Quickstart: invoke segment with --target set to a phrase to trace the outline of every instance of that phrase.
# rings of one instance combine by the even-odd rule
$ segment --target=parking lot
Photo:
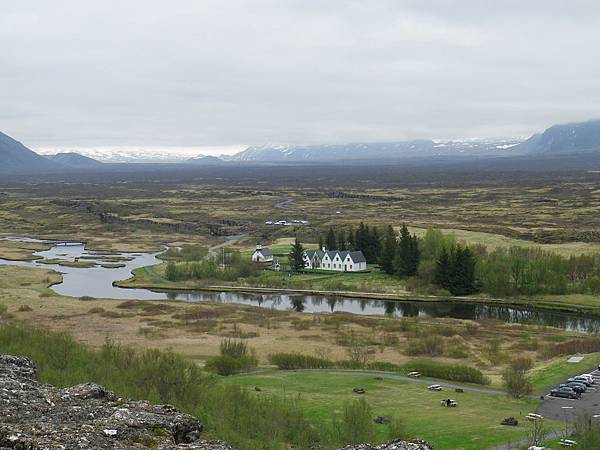
[[[580,412],[588,412],[594,415],[600,415],[600,371],[596,370],[592,370],[587,372],[594,376],[596,383],[588,387],[587,391],[583,393],[579,399],[573,399],[553,397],[548,394],[544,397],[544,400],[536,412],[546,418],[562,421],[574,421]]]

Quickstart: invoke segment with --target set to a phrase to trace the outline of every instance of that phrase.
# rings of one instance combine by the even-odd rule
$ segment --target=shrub
[[[345,403],[341,419],[334,419],[333,424],[333,429],[336,436],[336,440],[349,444],[361,443],[372,441],[375,435],[373,417],[371,407],[365,399],[361,398],[362,399],[350,401]]]
[[[207,359],[205,366],[206,370],[216,373],[223,376],[227,376],[242,372],[246,372],[256,367],[257,363],[253,357],[247,356],[236,358],[226,355],[221,355]]]
[[[445,364],[432,361],[414,361],[403,366],[404,370],[409,371],[417,371],[425,376],[453,381],[467,382],[485,385],[490,384],[491,380],[487,377],[479,370],[473,367],[461,365]]]
[[[229,339],[222,341],[220,345],[220,355],[215,357],[209,358],[204,367],[209,371],[217,373],[223,376],[227,376],[238,373],[249,371],[256,367],[258,362],[256,358],[249,349],[246,343],[242,341],[237,341]]]
[[[303,369],[326,369],[334,366],[334,362],[326,359],[297,353],[277,353],[269,355],[268,359],[270,363],[276,366],[280,369],[286,370]]]
[[[581,353],[591,353],[600,351],[600,338],[594,337],[589,337],[591,338],[575,339],[549,345],[545,348],[543,352],[546,357],[551,357],[563,355],[567,355]]]
[[[462,346],[453,346],[455,347],[450,347],[447,351],[448,356],[452,358],[459,359],[466,358],[470,355],[466,347]]]
[[[439,356],[443,353],[445,344],[444,345],[444,340],[441,336],[431,335],[420,338],[409,339],[405,350],[406,354],[412,356],[420,355]]]
[[[509,395],[515,398],[521,398],[531,393],[533,389],[531,382],[527,376],[525,370],[521,370],[517,367],[512,366],[505,369],[502,375],[504,385]]]

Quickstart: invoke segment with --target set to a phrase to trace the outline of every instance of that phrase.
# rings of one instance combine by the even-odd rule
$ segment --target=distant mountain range
[[[224,155],[220,157],[200,155],[194,158],[176,161],[189,166],[214,166],[270,163],[275,164],[325,163],[329,164],[349,162],[359,163],[412,160],[417,160],[424,164],[428,161],[447,161],[456,164],[468,161],[482,160],[491,164],[503,156],[505,160],[523,158],[529,161],[536,158],[564,157],[576,158],[580,167],[583,158],[596,150],[600,157],[600,119],[586,122],[556,125],[527,139],[445,141],[419,140],[383,143],[364,143],[290,146],[270,145],[250,147],[234,155]],[[0,173],[72,172],[76,170],[108,170],[119,165],[105,164],[90,157],[72,152],[46,156],[41,156],[7,135],[0,133]]]
[[[92,169],[101,167],[103,163],[92,158],[90,158],[74,152],[67,152],[63,153],[59,153],[54,155],[45,155],[46,158],[59,164],[70,167],[75,168]]]
[[[294,146],[270,146],[250,147],[241,152],[231,156],[221,156],[223,160],[241,162],[247,161],[276,162],[307,162],[361,160],[387,160],[409,158],[418,158],[442,156],[476,156],[494,154],[509,154],[508,149],[517,145],[522,141],[511,139],[510,140],[494,141],[475,140],[467,141],[450,141],[438,142],[431,140],[421,140],[381,143],[364,143]]]

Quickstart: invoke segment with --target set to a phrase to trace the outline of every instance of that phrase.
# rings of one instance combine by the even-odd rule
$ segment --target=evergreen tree
[[[319,235],[318,246],[318,247],[320,250],[324,247],[324,243],[322,235]]]
[[[400,232],[400,239],[396,251],[394,262],[394,271],[401,277],[405,277],[416,276],[418,273],[418,268],[420,257],[418,242],[416,235],[411,236],[406,225],[403,225]]]
[[[380,259],[380,264],[383,270],[388,274],[394,274],[394,259],[396,254],[396,250],[398,245],[397,241],[396,234],[392,226],[391,225],[387,227],[384,235],[382,253]]]
[[[476,285],[475,272],[476,260],[472,250],[468,247],[464,247],[460,245],[456,245],[451,251],[448,260],[448,264],[447,289],[454,295],[460,296],[474,294],[477,290]]]
[[[439,287],[444,289],[449,290],[450,276],[450,256],[445,246],[442,248],[436,261],[434,276],[434,283]]]
[[[330,227],[325,240],[326,249],[329,250],[337,250],[337,241],[335,233],[332,227]]]
[[[347,237],[348,246],[348,250],[354,250],[356,249],[355,240],[355,233],[352,227],[351,227],[348,232]]]
[[[337,242],[338,242],[337,246],[337,250],[344,251],[347,249],[346,239],[346,235],[343,229],[338,233]]]
[[[368,245],[368,229],[362,221],[355,233],[355,242],[354,242],[356,250],[361,250],[366,257],[365,251],[366,253]]]
[[[368,262],[372,263],[376,263],[379,259],[381,255],[382,248],[381,243],[381,237],[378,228],[372,227],[370,231],[368,238],[369,246],[369,255]]]
[[[296,237],[294,244],[291,246],[291,250],[288,256],[289,265],[292,272],[298,272],[304,269],[305,266],[304,261],[304,249],[302,245]]]

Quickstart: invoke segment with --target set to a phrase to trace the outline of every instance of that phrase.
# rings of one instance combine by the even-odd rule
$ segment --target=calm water
[[[581,332],[595,333],[600,331],[600,319],[581,315],[521,309],[494,305],[466,304],[446,302],[430,302],[392,301],[306,295],[272,294],[252,294],[225,292],[161,292],[144,289],[125,289],[113,286],[112,282],[129,278],[133,269],[161,263],[156,254],[140,253],[100,254],[87,251],[82,243],[66,245],[55,245],[49,250],[34,253],[46,259],[58,259],[70,261],[86,256],[83,260],[103,263],[102,258],[124,257],[130,260],[120,262],[126,267],[109,269],[98,266],[91,268],[71,268],[53,264],[41,264],[35,261],[9,261],[0,259],[0,265],[11,265],[52,269],[63,274],[63,282],[51,288],[56,292],[63,295],[77,297],[88,296],[98,298],[152,300],[174,300],[190,302],[200,302],[205,301],[242,304],[285,310],[291,309],[304,312],[345,312],[368,315],[387,315],[399,317],[445,317],[475,320],[493,319],[511,323],[523,323],[545,325]],[[9,238],[15,240],[37,241],[32,239]]]

